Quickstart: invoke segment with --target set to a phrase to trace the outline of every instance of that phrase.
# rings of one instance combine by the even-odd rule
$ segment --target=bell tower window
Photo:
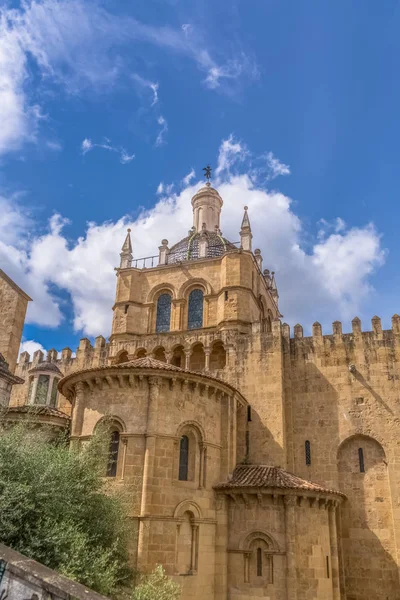
[[[171,311],[171,294],[165,293],[159,296],[157,303],[156,328],[157,333],[170,331]]]
[[[203,313],[204,295],[202,289],[195,289],[191,291],[189,296],[188,311],[188,329],[195,329],[203,327]]]

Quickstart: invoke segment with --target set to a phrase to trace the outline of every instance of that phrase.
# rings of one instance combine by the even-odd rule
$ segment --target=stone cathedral
[[[7,409],[5,419],[17,420],[36,404],[35,418],[58,429],[69,426],[72,444],[83,444],[106,416],[111,424],[109,461],[106,474],[120,486],[136,483],[130,511],[137,526],[134,560],[144,572],[160,563],[183,587],[183,600],[398,600],[400,596],[400,316],[394,315],[391,330],[382,330],[380,318],[372,318],[372,331],[363,331],[359,318],[352,321],[352,333],[342,333],[342,323],[334,321],[332,332],[323,335],[320,323],[313,323],[311,337],[304,337],[301,324],[294,327],[293,337],[279,310],[275,274],[264,268],[260,250],[253,248],[250,218],[245,207],[238,244],[227,240],[219,230],[223,200],[209,182],[192,197],[193,225],[185,238],[171,246],[164,238],[156,258],[134,259],[129,230],[120,255],[110,341],[98,336],[93,345],[83,338],[74,358],[70,349],[21,355],[15,367],[28,296],[0,271],[0,353],[0,398]]]

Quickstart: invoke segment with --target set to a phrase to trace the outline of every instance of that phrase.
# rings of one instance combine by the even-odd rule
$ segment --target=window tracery
[[[156,326],[156,333],[166,332],[170,331],[171,311],[171,295],[167,293],[164,293],[159,296],[157,303]]]
[[[188,309],[188,329],[195,329],[203,327],[203,314],[204,294],[201,289],[196,288],[190,292],[189,296]]]

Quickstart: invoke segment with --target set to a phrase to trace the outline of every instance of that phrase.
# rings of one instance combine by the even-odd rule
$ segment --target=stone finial
[[[262,271],[262,260],[261,250],[259,249],[255,249],[254,254],[255,259],[258,266],[261,271]]]
[[[342,323],[339,321],[334,321],[332,324],[333,334],[336,335],[342,335]]]
[[[57,360],[58,356],[58,351],[53,348],[54,349],[50,349],[47,353],[47,358],[45,359],[49,362],[54,362]]]
[[[244,215],[242,221],[240,233],[241,249],[248,251],[252,251],[252,235],[250,223],[248,215],[248,208],[246,205],[244,208]]]
[[[66,362],[67,361],[71,360],[72,355],[72,351],[68,346],[61,351],[61,360]]]
[[[322,327],[320,323],[319,322],[315,322],[312,326],[312,336],[315,337],[321,337],[322,335]]]
[[[161,242],[161,246],[159,246],[159,265],[163,265],[167,264],[167,258],[169,251],[168,244],[168,240],[164,238]]]
[[[264,279],[266,283],[268,288],[272,287],[271,286],[271,279],[270,272],[268,269],[264,269],[263,273]]]
[[[371,320],[372,325],[372,329],[375,334],[382,334],[382,329],[381,318],[377,316],[374,316]]]
[[[294,337],[297,338],[303,338],[303,328],[300,324],[296,324],[294,327]]]
[[[271,294],[277,305],[278,303],[279,296],[278,292],[275,277],[275,273],[273,270],[271,273],[271,284],[270,286]]]
[[[132,261],[133,257],[132,250],[131,237],[130,235],[131,229],[127,228],[127,233],[120,255],[120,268],[130,268],[132,265]]]
[[[353,333],[361,333],[362,330],[361,325],[361,320],[357,317],[355,317],[352,321],[352,329]]]
[[[42,351],[40,350],[38,350],[34,352],[33,357],[33,365],[36,365],[44,361],[44,355]]]
[[[95,338],[95,348],[98,349],[104,348],[106,344],[106,342],[105,338],[101,335],[100,335]]]
[[[392,318],[392,329],[394,333],[399,334],[400,332],[400,317],[398,314],[394,314]]]

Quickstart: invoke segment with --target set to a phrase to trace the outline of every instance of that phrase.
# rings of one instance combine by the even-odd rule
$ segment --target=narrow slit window
[[[225,291],[224,296],[226,302],[228,299],[228,291]]]
[[[305,443],[305,455],[306,465],[311,465],[311,445],[309,440],[306,440]]]
[[[247,409],[247,420],[248,422],[252,421],[252,419],[251,406],[248,406]]]
[[[262,576],[263,565],[262,564],[262,550],[261,548],[257,548],[257,576],[260,577]]]
[[[189,440],[188,436],[182,436],[180,443],[179,467],[179,480],[184,481],[188,481],[188,475],[189,453]]]
[[[117,470],[118,456],[119,449],[120,435],[118,431],[113,431],[111,434],[109,448],[108,460],[107,469],[107,477],[116,477]]]
[[[327,577],[329,580],[330,576],[330,571],[329,560],[329,556],[326,556],[326,571]]]
[[[363,473],[365,472],[364,455],[363,450],[364,449],[360,448],[358,450],[359,466],[360,472]]]

